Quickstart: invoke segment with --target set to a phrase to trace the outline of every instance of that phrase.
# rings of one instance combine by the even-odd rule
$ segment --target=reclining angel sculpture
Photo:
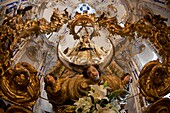
[[[62,50],[60,42],[58,43],[57,48],[57,54],[58,60],[56,64],[51,70],[45,77],[44,79],[45,83],[45,90],[46,90],[49,101],[53,106],[54,111],[58,112],[63,110],[62,107],[64,106],[71,105],[75,102],[80,98],[87,95],[88,91],[90,91],[90,85],[102,85],[106,83],[107,82],[109,88],[108,89],[109,92],[112,92],[116,90],[122,89],[126,89],[125,86],[129,81],[131,77],[122,70],[115,61],[111,61],[113,60],[114,52],[114,47],[113,43],[111,39],[108,39],[108,43],[110,48],[106,51],[105,51],[101,48],[100,48],[92,41],[92,37],[86,32],[83,37],[79,37],[79,43],[71,49],[69,48],[65,54]],[[119,70],[116,73],[115,70]]]

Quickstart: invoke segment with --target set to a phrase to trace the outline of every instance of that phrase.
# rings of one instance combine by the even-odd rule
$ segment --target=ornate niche
[[[88,92],[90,91],[90,86],[93,85],[98,85],[96,86],[107,84],[109,88],[107,93],[112,93],[115,91],[119,90],[123,91],[118,95],[123,99],[126,98],[127,94],[125,85],[129,82],[123,79],[126,75],[124,71],[122,72],[118,72],[122,78],[122,79],[114,74],[113,68],[116,67],[113,61],[112,62],[114,55],[115,51],[113,42],[110,38],[102,37],[100,38],[104,38],[109,48],[103,48],[102,46],[98,47],[98,46],[93,39],[98,38],[96,34],[99,29],[96,29],[96,27],[102,26],[104,22],[109,22],[109,20],[116,22],[115,18],[107,20],[100,20],[93,14],[89,14],[86,12],[81,14],[77,13],[75,14],[75,18],[69,21],[68,26],[73,39],[78,41],[72,48],[68,47],[65,49],[62,48],[62,41],[66,38],[72,38],[66,36],[62,39],[61,39],[57,45],[57,56],[58,60],[55,66],[51,70],[44,78],[45,82],[45,88],[49,101],[53,106],[53,110],[56,112],[74,112],[76,109],[74,103],[85,96],[88,96]],[[78,32],[75,32],[75,27],[80,25]],[[93,28],[92,32],[88,32],[88,26]],[[93,74],[90,74],[92,70],[95,71]],[[67,42],[70,43],[71,39]],[[98,109],[92,109],[93,111]]]

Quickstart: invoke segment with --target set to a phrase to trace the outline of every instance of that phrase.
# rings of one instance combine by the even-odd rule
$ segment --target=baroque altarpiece
[[[127,0],[103,0],[99,1],[79,0],[75,1],[63,0],[50,1],[40,0],[6,0],[1,1],[0,34],[0,112],[5,113],[33,113],[52,112],[59,113],[150,113],[154,112],[159,113],[170,113],[170,100],[166,95],[170,93],[170,26],[169,2],[165,0],[159,1],[153,1],[151,0],[147,2],[143,0],[135,1]],[[154,12],[154,10],[164,12],[163,15]]]

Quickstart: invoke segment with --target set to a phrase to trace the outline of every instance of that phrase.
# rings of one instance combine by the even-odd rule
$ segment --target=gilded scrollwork
[[[5,113],[33,113],[33,112],[25,108],[20,106],[13,105],[11,106],[7,109]]]
[[[144,113],[152,113],[154,112],[159,113],[163,113],[161,112],[165,113],[169,113],[170,111],[170,99],[168,98],[164,98],[157,100],[157,101],[150,105]]]
[[[89,14],[85,13],[82,15],[80,13],[76,13],[75,18],[70,22],[68,28],[69,26],[70,31],[70,35],[71,33],[74,37],[74,39],[79,39],[80,37],[79,38],[78,34],[80,31],[81,30],[84,28],[87,30],[85,27],[92,27],[93,29],[93,33],[91,34],[94,34],[94,26],[96,25],[94,25],[96,21],[96,18],[94,14],[87,15]],[[80,30],[77,32],[75,32],[75,27],[77,26],[81,26]]]
[[[4,16],[4,19],[2,25],[0,25],[0,76],[1,74],[0,79],[1,83],[0,88],[0,94],[2,98],[18,105],[24,106],[30,108],[34,105],[39,96],[40,92],[40,83],[39,79],[37,75],[37,71],[29,64],[24,62],[23,63],[19,63],[15,65],[14,70],[11,66],[11,59],[13,56],[13,51],[16,46],[17,48],[17,44],[22,38],[27,39],[29,39],[29,35],[30,36],[41,34],[48,33],[55,31],[56,33],[64,23],[68,21],[68,17],[65,13],[59,14],[58,13],[54,11],[54,13],[52,17],[51,18],[51,22],[49,23],[44,19],[33,20],[27,19],[23,19],[22,15],[20,14],[11,16],[7,15]],[[59,17],[59,20],[55,19]]]
[[[159,15],[155,15],[149,12],[146,15],[137,22],[136,23],[132,23],[126,22],[125,27],[123,28],[115,23],[108,22],[106,21],[110,19],[109,18],[105,18],[104,24],[99,21],[99,25],[103,27],[107,27],[104,25],[108,25],[107,29],[113,34],[117,34],[130,40],[135,37],[137,36],[138,38],[141,37],[144,39],[149,39],[154,45],[157,49],[163,60],[163,64],[157,61],[152,61],[145,65],[140,73],[139,81],[142,94],[146,97],[146,99],[150,101],[154,101],[169,93],[170,91],[169,86],[169,82],[168,82],[170,78],[169,69],[170,68],[169,63],[170,50],[169,41],[170,30],[168,26],[166,25],[165,21],[167,21],[167,19],[162,17]]]
[[[167,94],[170,93],[170,83],[169,85],[170,77],[170,73],[169,73],[167,68],[164,64],[160,63],[157,59],[156,61],[151,61],[144,66],[140,73],[139,77],[139,81],[141,93],[145,96],[147,100],[152,101],[154,101],[158,99],[163,98],[161,97]]]
[[[166,25],[165,21],[167,21],[167,19],[159,15],[155,15],[149,12],[146,15],[135,23],[128,22],[128,21],[125,23],[125,27],[121,27],[118,23],[116,18],[115,17],[109,18],[104,15],[103,14],[102,18],[99,18],[98,22],[100,27],[106,27],[113,35],[116,34],[129,39],[133,38],[137,36],[138,38],[141,37],[144,39],[149,39],[152,43],[153,41],[154,46],[158,49],[160,55],[164,56],[162,57],[168,56],[170,55],[169,50],[170,47],[168,46],[170,41],[169,40],[170,30],[168,26]]]
[[[25,62],[20,62],[22,63],[17,63],[14,68],[15,69],[11,69],[10,72],[6,72],[0,79],[0,84],[1,82],[0,89],[0,95],[1,95],[3,99],[7,100],[18,105],[24,106],[30,108],[34,105],[39,96],[40,92],[40,84],[38,76],[36,75],[37,73],[37,71],[29,64]]]

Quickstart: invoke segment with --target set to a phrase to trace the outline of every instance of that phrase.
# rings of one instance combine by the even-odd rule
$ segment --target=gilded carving
[[[52,32],[58,32],[62,26],[64,24],[71,20],[68,24],[69,29],[75,40],[80,40],[79,46],[78,44],[79,49],[73,52],[79,53],[77,58],[74,62],[67,59],[67,57],[72,57],[77,55],[72,52],[68,56],[59,50],[59,43],[57,49],[57,56],[60,63],[55,64],[58,65],[53,68],[49,74],[45,78],[45,89],[47,92],[50,103],[52,103],[55,110],[58,111],[56,105],[70,104],[79,98],[87,94],[87,91],[89,91],[89,85],[94,84],[102,84],[107,81],[111,91],[113,91],[122,88],[127,84],[129,77],[124,78],[125,72],[117,72],[119,77],[112,75],[115,73],[114,66],[111,62],[112,62],[114,54],[114,47],[111,40],[113,39],[108,39],[111,46],[111,50],[107,53],[103,51],[99,48],[95,47],[95,45],[91,40],[94,36],[99,35],[96,31],[102,28],[102,27],[107,29],[112,35],[119,35],[130,40],[133,38],[138,38],[149,39],[154,45],[158,51],[164,62],[154,61],[149,62],[145,65],[140,73],[139,78],[140,89],[141,93],[145,96],[148,101],[155,101],[161,98],[166,94],[170,92],[170,88],[169,84],[170,78],[170,59],[169,61],[170,53],[170,37],[169,39],[170,31],[169,26],[164,22],[168,20],[159,15],[155,15],[149,12],[145,16],[135,23],[127,22],[125,23],[125,27],[120,26],[116,17],[106,17],[105,12],[98,17],[93,14],[88,15],[87,13],[82,14],[76,13],[75,18],[71,19],[67,11],[59,13],[58,9],[55,9],[51,18],[51,22],[47,22],[44,18],[36,20],[29,20],[31,19],[24,20],[21,14],[15,15],[12,17],[8,15],[4,15],[4,20],[0,28],[0,96],[5,99],[18,105],[24,106],[29,108],[34,105],[39,95],[40,85],[38,77],[36,76],[37,72],[32,66],[27,63],[20,63],[16,64],[14,68],[11,67],[11,58],[13,57],[12,52],[22,38],[28,39],[34,35],[44,34],[48,34]],[[90,76],[91,71],[86,70],[88,74],[87,75],[83,73],[86,68],[92,66],[97,74],[93,74]],[[103,52],[108,58],[104,57],[103,58],[91,61],[92,57],[89,53],[93,53],[97,59],[97,57],[101,57]],[[85,33],[83,37],[79,36],[78,33],[85,27]],[[88,34],[87,27],[92,27],[93,31],[92,34]],[[78,32],[75,32],[75,26],[82,26]],[[84,59],[85,57],[86,62],[81,62],[75,63],[80,59],[78,58]],[[107,6],[109,7],[116,11],[115,7]],[[99,68],[95,67],[97,64]],[[119,79],[122,78],[123,80]]]
[[[1,82],[0,89],[0,94],[2,97],[4,99],[14,103],[18,105],[24,106],[30,108],[35,104],[36,100],[37,100],[40,93],[40,85],[38,76],[36,75],[37,73],[37,71],[29,64],[25,62],[20,62],[15,65],[14,69],[11,69],[10,72],[6,72],[0,79],[0,84]]]
[[[126,78],[127,76],[122,80],[118,77],[114,75],[109,75],[99,74],[98,70],[93,66],[88,66],[90,67],[84,68],[84,72],[81,74],[77,73],[75,76],[71,77],[62,77],[58,79],[53,79],[55,78],[51,75],[50,74],[45,77],[45,89],[47,93],[48,97],[50,103],[52,103],[54,111],[58,112],[57,111],[63,107],[63,110],[65,107],[63,106],[68,105],[72,105],[75,101],[84,96],[87,96],[88,92],[90,89],[90,85],[99,84],[103,84],[106,82],[107,82],[110,89],[108,90],[111,92],[121,89],[126,89],[125,86],[128,82],[130,80]]]
[[[168,98],[163,98],[161,99],[160,99],[150,105],[144,113],[154,113],[152,112],[159,113],[169,113],[170,111],[170,99]]]
[[[13,105],[11,106],[7,109],[5,113],[33,113],[33,112],[25,108],[20,106]]]
[[[144,66],[140,73],[139,77],[139,81],[141,93],[145,96],[148,101],[155,101],[161,98],[165,95],[169,93],[170,93],[170,83],[169,85],[170,77],[170,73],[168,71],[167,67],[163,64],[156,60],[157,61],[151,61]]]

